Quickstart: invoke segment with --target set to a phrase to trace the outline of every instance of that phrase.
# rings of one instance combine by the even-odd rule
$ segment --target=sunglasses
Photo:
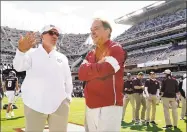
[[[46,31],[48,32],[44,32],[43,34],[47,34],[47,33],[51,36],[56,35],[58,38],[60,34],[56,32],[52,31]]]

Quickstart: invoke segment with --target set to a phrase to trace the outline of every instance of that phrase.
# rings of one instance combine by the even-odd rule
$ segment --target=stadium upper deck
[[[177,10],[186,8],[186,5],[185,0],[167,0],[165,1],[159,1],[145,7],[141,9],[137,10],[125,15],[118,18],[114,20],[116,22],[114,23],[121,24],[130,25],[134,25],[143,21],[148,20],[146,19],[151,19],[159,15],[161,15],[167,13],[171,13]]]

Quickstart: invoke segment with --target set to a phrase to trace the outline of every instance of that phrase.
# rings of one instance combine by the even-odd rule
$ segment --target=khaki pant
[[[85,132],[89,132],[88,126],[86,118],[87,109],[87,105],[85,108],[85,113],[84,124]]]
[[[86,110],[86,124],[88,128],[86,128],[86,132],[88,131],[91,132],[119,132],[121,128],[121,120],[122,106],[107,106],[105,107],[95,108],[91,109],[87,107]]]
[[[24,111],[26,122],[26,132],[43,132],[44,126],[45,128],[46,121],[48,122],[49,130],[51,132],[67,132],[68,117],[69,111],[69,102],[66,98],[61,104],[57,110],[53,113],[48,115],[35,111],[24,104]]]
[[[170,98],[162,97],[163,105],[165,119],[166,125],[172,125],[171,122],[169,111],[169,103],[171,105],[172,113],[173,121],[173,125],[176,126],[177,126],[178,120],[177,104],[177,103],[175,98]]]
[[[184,118],[186,113],[186,98],[185,98],[181,96],[182,107],[181,114],[181,118]]]
[[[142,106],[141,116],[141,120],[145,120],[145,116],[146,106],[146,101],[144,97],[143,98],[143,94],[135,93],[134,92],[134,96],[136,105],[135,112],[135,116],[136,120],[139,120],[139,112],[141,104],[142,104],[143,108]]]
[[[124,101],[123,106],[122,121],[124,118],[127,106],[129,102],[130,101],[132,108],[132,120],[135,120],[135,103],[134,94],[126,94],[125,96],[124,94],[123,103]]]
[[[150,93],[148,98],[146,98],[146,108],[147,106],[146,111],[146,121],[150,122],[148,121],[150,121],[150,117],[151,105],[152,107],[152,112],[151,121],[154,121],[155,119],[156,109],[156,105],[157,99],[156,95],[152,95]]]

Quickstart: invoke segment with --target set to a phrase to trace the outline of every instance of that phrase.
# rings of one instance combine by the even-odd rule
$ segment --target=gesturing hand
[[[24,38],[21,34],[19,41],[18,42],[18,48],[20,51],[25,53],[26,52],[31,48],[36,45],[36,44],[39,40],[36,39],[36,33],[34,33],[28,32],[25,36]]]

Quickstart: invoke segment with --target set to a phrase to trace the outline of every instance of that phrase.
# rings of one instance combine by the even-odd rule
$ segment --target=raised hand
[[[31,48],[37,44],[38,40],[36,38],[36,33],[34,33],[28,32],[25,36],[24,38],[21,34],[19,41],[18,42],[18,48],[20,51],[25,53],[26,52]]]

